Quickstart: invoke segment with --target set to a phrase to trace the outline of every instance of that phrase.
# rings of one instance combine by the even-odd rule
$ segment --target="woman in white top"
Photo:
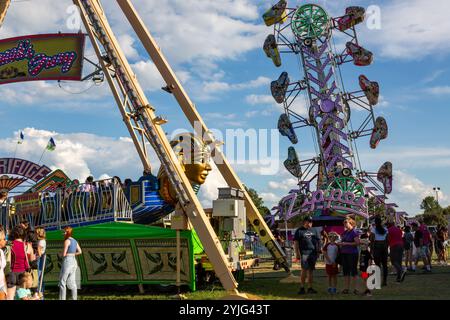
[[[38,267],[38,288],[37,292],[41,298],[42,299],[43,298],[44,288],[44,272],[46,256],[46,233],[44,228],[39,227],[35,229],[38,241],[37,255]]]
[[[375,264],[383,270],[383,279],[382,286],[387,286],[388,264],[388,230],[384,225],[380,216],[375,217],[375,227],[371,231],[370,241],[371,245],[371,251],[373,254]]]
[[[6,245],[6,235],[2,226],[0,224],[0,300],[6,300],[7,296],[7,288],[6,279],[5,275],[4,270],[6,266],[6,258],[4,254],[3,249]]]

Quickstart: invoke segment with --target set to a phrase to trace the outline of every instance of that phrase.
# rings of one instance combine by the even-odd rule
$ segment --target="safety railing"
[[[17,202],[12,199],[7,207],[9,220],[8,226],[13,227],[25,219],[34,227],[40,226],[49,230],[56,229],[60,229],[66,226],[81,226],[116,221],[132,221],[132,210],[130,205],[119,182],[114,179],[108,179],[91,183],[75,185],[69,187],[56,189],[52,192],[44,192],[37,195],[34,203],[28,199],[27,205]]]
[[[272,255],[262,242],[258,239],[252,237],[250,238],[245,239],[244,244],[245,250],[250,251],[252,251],[254,256],[260,259],[267,260],[273,259]]]

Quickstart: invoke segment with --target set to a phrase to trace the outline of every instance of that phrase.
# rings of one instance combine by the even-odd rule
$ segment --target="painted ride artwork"
[[[274,99],[277,103],[282,104],[285,99],[287,90],[288,89],[290,80],[287,72],[283,72],[278,79],[278,80],[272,82],[271,85],[271,89],[272,95]]]
[[[271,58],[276,67],[280,67],[281,65],[281,60],[279,50],[274,36],[273,35],[269,35],[266,39],[263,46],[264,52],[266,53],[267,57]]]
[[[281,23],[281,24],[285,22],[287,17],[285,13],[286,13],[287,1],[285,0],[281,0],[271,8],[264,13],[263,18],[266,25],[267,26],[271,26],[275,24],[276,23]]]

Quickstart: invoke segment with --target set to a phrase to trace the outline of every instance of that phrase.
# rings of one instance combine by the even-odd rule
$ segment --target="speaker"
[[[352,175],[352,171],[348,168],[344,168],[342,171],[342,176],[344,177],[348,177]]]

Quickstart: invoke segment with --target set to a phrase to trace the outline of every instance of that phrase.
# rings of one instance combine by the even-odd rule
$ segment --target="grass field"
[[[273,271],[271,263],[262,263],[255,270],[246,272],[246,279],[239,286],[240,292],[251,294],[265,300],[291,300],[296,299],[329,300],[430,300],[450,300],[450,267],[433,266],[433,274],[423,274],[420,269],[415,273],[409,273],[403,284],[396,284],[394,275],[390,275],[388,279],[388,286],[374,292],[372,297],[357,296],[352,294],[348,295],[339,294],[334,296],[327,295],[327,279],[323,266],[319,265],[315,275],[315,289],[320,293],[313,295],[297,296],[299,285],[295,283],[286,284],[279,281],[287,276],[284,271]],[[150,288],[146,288],[146,294],[139,294],[137,286],[119,287],[95,287],[85,288],[79,292],[79,300],[164,300],[177,299],[173,293],[162,294]],[[202,300],[219,299],[226,294],[218,284],[196,292],[185,292],[184,295],[191,300]],[[50,289],[46,293],[46,299],[53,300],[59,298],[56,289]],[[293,271],[294,275],[299,276],[299,268],[294,266]],[[338,281],[338,289],[342,287],[342,277]]]

